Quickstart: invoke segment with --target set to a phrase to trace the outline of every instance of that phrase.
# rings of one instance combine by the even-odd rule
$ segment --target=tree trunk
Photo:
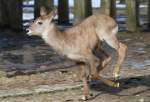
[[[136,12],[136,5],[135,0],[126,0],[126,6],[127,4],[126,11],[127,18],[126,21],[126,30],[131,32],[135,32],[137,29],[137,25]]]
[[[69,9],[68,0],[58,0],[58,23],[61,24],[68,24],[69,22]]]
[[[100,13],[101,14],[109,15],[110,16],[114,18],[116,17],[116,0],[101,0]]]
[[[75,19],[74,24],[78,24],[79,23],[84,19],[90,15],[92,14],[91,0],[74,0],[74,15]]]
[[[0,9],[1,14],[1,18],[0,16],[1,21],[1,25],[5,27],[9,27],[15,30],[19,30],[22,29],[22,0],[14,0],[16,1],[12,0],[6,1],[7,0],[2,0],[0,1],[1,5],[0,4],[1,10]]]
[[[53,8],[53,0],[35,0],[34,11],[34,18],[36,18],[40,16],[40,7],[44,6],[48,11],[51,11]]]

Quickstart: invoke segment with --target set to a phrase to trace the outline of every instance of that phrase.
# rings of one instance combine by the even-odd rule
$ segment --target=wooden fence
[[[22,29],[22,25],[23,17],[22,18],[23,11],[22,9],[24,5],[22,5],[23,0],[5,0],[0,0],[0,27],[8,27],[12,29],[16,29],[17,30]],[[125,13],[126,18],[127,18],[125,22],[126,26],[126,30],[129,31],[133,32],[138,31],[138,27],[140,26],[139,19],[140,19],[139,16],[140,15],[139,11],[140,11],[139,6],[142,1],[143,3],[143,0],[124,0],[126,5],[125,11],[124,15]],[[92,4],[91,4],[93,0],[74,0],[74,4],[73,13],[75,18],[73,24],[77,24],[87,17],[91,15],[92,15]],[[101,0],[100,4],[101,4],[99,9],[97,13],[102,14],[110,15],[111,16],[115,19],[116,19],[117,12],[116,3],[117,0]],[[68,1],[70,0],[58,0],[58,23],[61,24],[68,24],[69,22],[69,5]],[[45,6],[49,8],[51,11],[54,6],[54,0],[34,0],[34,6],[33,4],[34,12],[34,16],[35,18],[39,16],[39,10],[41,6]],[[148,11],[146,15],[148,19],[147,21],[148,29],[150,29],[150,2],[149,0],[145,0],[145,4],[147,7],[147,11]],[[24,0],[24,1],[28,1],[26,0]],[[123,0],[119,0],[121,1]]]

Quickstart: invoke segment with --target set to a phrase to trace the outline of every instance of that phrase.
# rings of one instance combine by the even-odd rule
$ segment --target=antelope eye
[[[40,25],[44,24],[42,22],[38,22],[39,26]]]

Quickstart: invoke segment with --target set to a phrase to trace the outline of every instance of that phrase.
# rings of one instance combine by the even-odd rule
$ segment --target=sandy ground
[[[6,71],[8,70],[8,68],[21,70],[25,69],[31,70],[33,65],[40,64],[40,68],[45,68],[44,62],[53,62],[47,66],[50,70],[54,66],[58,66],[57,70],[54,68],[51,70],[34,74],[25,75],[21,75],[21,72],[12,77],[5,77],[1,76],[0,79],[1,83],[0,84],[0,90],[8,90],[17,88],[21,88],[32,89],[34,86],[43,85],[66,84],[74,83],[78,82],[78,70],[79,70],[78,66],[71,66],[67,68],[61,65],[62,62],[69,65],[70,63],[65,60],[54,52],[46,45],[39,39],[34,38],[34,40],[27,37],[25,38],[18,38],[14,37],[8,39],[6,38],[1,40],[0,59],[1,70]],[[105,85],[101,82],[94,84],[90,85],[90,93],[92,93],[91,98],[86,102],[150,102],[150,33],[120,33],[118,36],[121,41],[128,45],[128,51],[126,59],[122,67],[121,72],[121,76],[119,80],[121,84],[120,88],[113,88]],[[44,93],[32,95],[14,97],[0,98],[0,102],[81,102],[80,98],[82,94],[81,88],[71,90],[59,91],[51,93]],[[111,72],[114,65],[115,58],[115,53],[112,53],[114,60],[109,64],[105,70],[100,73],[103,77],[111,78],[112,74]]]

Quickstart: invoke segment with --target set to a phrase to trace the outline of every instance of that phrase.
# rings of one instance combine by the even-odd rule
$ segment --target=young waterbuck
[[[118,52],[118,60],[115,68],[114,69],[113,74],[114,78],[118,77],[121,65],[124,60],[126,53],[127,46],[118,41],[115,34],[117,33],[118,29],[118,27],[116,23],[111,17],[104,15],[93,15],[89,17],[79,24],[62,32],[60,32],[57,26],[53,23],[52,24],[52,20],[56,14],[55,10],[49,13],[46,10],[43,6],[40,11],[40,17],[35,20],[27,30],[27,34],[30,35],[36,35],[42,37],[45,42],[49,45],[57,52],[61,55],[63,55],[67,57],[72,60],[83,63],[81,66],[81,73],[83,84],[83,99],[86,100],[88,95],[88,91],[87,76],[90,74],[91,78],[96,79],[100,79],[106,84],[111,85],[109,86],[119,87],[119,83],[115,83],[110,80],[101,78],[99,75],[97,68],[101,62],[103,67],[107,64],[110,59],[110,57],[106,58],[105,59],[100,61],[100,59],[96,57],[93,53],[93,50],[98,43],[104,41]],[[88,69],[90,73],[87,74]]]

